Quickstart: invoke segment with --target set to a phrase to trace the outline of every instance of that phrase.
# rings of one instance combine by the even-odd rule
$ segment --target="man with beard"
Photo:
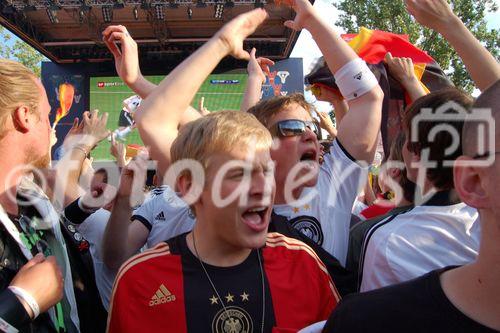
[[[0,328],[7,331],[66,332],[102,332],[105,314],[99,304],[99,299],[92,272],[87,269],[84,253],[80,252],[62,222],[65,218],[58,216],[45,194],[27,177],[31,171],[48,167],[50,162],[49,151],[51,129],[49,119],[50,107],[45,90],[40,81],[30,70],[16,62],[0,59],[0,108],[1,112],[0,149],[3,158],[0,168]],[[85,148],[81,145],[72,149],[72,154],[82,154]]]

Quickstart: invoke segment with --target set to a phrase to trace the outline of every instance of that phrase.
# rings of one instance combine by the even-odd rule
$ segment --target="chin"
[[[267,228],[266,230],[257,234],[255,234],[251,236],[247,236],[242,239],[242,243],[246,248],[253,249],[257,249],[262,247],[266,244],[267,236]]]

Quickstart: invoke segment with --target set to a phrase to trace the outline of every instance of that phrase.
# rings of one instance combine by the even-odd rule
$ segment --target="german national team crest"
[[[314,217],[310,216],[299,216],[289,221],[293,227],[311,239],[316,243],[322,247],[324,237],[322,231],[320,222]]]
[[[212,333],[249,333],[253,332],[253,324],[250,315],[243,309],[239,307],[233,306],[226,307],[227,313],[223,308],[216,314],[212,323]]]

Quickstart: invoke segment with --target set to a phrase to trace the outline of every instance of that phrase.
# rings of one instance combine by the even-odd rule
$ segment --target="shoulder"
[[[115,283],[115,287],[121,283],[125,282],[129,279],[135,280],[135,279],[140,277],[145,270],[151,270],[161,260],[162,262],[172,256],[170,250],[169,244],[163,242],[148,250],[134,256],[124,263],[119,270],[116,277]]]
[[[324,332],[385,332],[411,330],[422,331],[415,327],[411,328],[409,322],[417,325],[425,325],[424,318],[430,321],[441,314],[439,305],[435,303],[435,296],[431,291],[430,285],[439,280],[439,273],[435,271],[416,279],[397,285],[383,288],[368,292],[346,296],[340,303],[329,318]]]
[[[307,262],[317,267],[328,275],[328,272],[325,266],[311,247],[299,240],[292,238],[290,238],[278,233],[268,233],[266,242],[265,253],[268,257],[276,259],[281,261],[282,260],[297,262],[298,259],[302,262]]]

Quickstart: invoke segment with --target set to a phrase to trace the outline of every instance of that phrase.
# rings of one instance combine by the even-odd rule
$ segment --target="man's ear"
[[[470,206],[478,209],[487,208],[489,199],[487,193],[482,185],[481,176],[482,176],[481,167],[473,166],[467,166],[467,162],[473,160],[469,157],[462,156],[457,159],[454,168],[454,181],[455,189],[463,202]]]
[[[176,181],[176,189],[180,194],[181,198],[187,203],[191,205],[201,200],[199,184],[195,184],[195,182],[190,172],[186,172],[180,175],[179,175]]]
[[[25,106],[26,105],[22,105],[15,109],[15,110],[12,114],[12,119],[15,129],[23,133],[27,133],[29,131],[31,124],[32,120],[31,119],[31,115],[29,107]]]

